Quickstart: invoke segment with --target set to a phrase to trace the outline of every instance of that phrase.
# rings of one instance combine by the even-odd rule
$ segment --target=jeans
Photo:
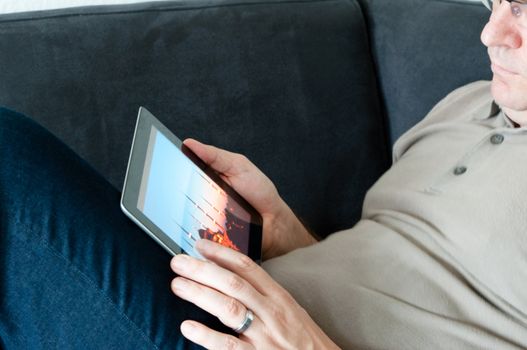
[[[184,319],[196,320],[222,332],[229,332],[216,318],[171,293],[170,284],[175,275],[170,269],[170,255],[125,216],[119,208],[120,193],[58,139],[31,120],[19,114],[0,107],[0,349],[56,349],[61,348],[88,349],[193,349],[198,347],[185,340],[178,329]]]

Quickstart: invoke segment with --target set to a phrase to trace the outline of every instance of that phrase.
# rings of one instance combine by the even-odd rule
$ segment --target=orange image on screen
[[[209,175],[197,166],[163,134],[152,126],[151,134],[152,152],[151,162],[143,182],[144,201],[138,201],[138,208],[158,227],[183,250],[190,255],[200,258],[200,254],[193,248],[198,239],[207,239],[247,254],[249,246],[249,233],[251,225],[251,214],[232,197],[228,188],[223,189],[222,184],[216,184]]]
[[[193,177],[193,181],[194,188],[199,188],[200,197],[192,199],[187,195],[187,199],[191,202],[197,210],[192,213],[192,217],[198,221],[200,228],[197,230],[200,238],[210,240],[237,251],[245,251],[248,239],[247,234],[250,217],[248,213],[235,202],[207,176],[199,172]]]
[[[199,230],[200,237],[203,239],[207,239],[213,241],[229,248],[233,249],[237,251],[241,251],[240,250],[230,239],[227,233],[228,232],[223,232],[219,230],[215,232],[212,232],[208,227],[207,229],[203,229]]]

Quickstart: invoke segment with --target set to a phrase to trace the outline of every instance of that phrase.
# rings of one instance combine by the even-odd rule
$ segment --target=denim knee
[[[67,189],[71,184],[71,180],[64,176],[69,171],[73,164],[82,162],[65,144],[36,122],[22,114],[0,107],[0,158],[2,162],[0,169],[0,208],[3,208],[2,212],[11,210],[15,207],[23,208],[25,204],[40,200],[57,192],[57,188]]]
[[[69,153],[72,153],[68,146],[38,123],[30,118],[20,113],[10,110],[6,108],[0,107],[0,158],[3,164],[2,168],[13,166],[17,168],[24,167],[28,172],[37,162],[39,165],[58,164],[62,163],[64,157],[70,157]]]
[[[20,162],[23,155],[36,156],[48,143],[48,139],[54,139],[52,135],[36,122],[22,114],[5,108],[0,107],[0,153],[4,168],[6,165],[6,159],[13,159]]]
[[[37,124],[29,118],[24,115],[9,109],[0,106],[0,131],[6,128],[12,130],[21,130],[27,128],[29,124]]]

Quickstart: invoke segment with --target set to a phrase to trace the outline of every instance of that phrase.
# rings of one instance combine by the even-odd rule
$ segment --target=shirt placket
[[[491,130],[463,155],[460,159],[455,162],[429,186],[424,189],[425,193],[438,195],[442,193],[448,185],[454,182],[459,181],[471,176],[483,163],[488,161],[499,149],[509,136],[516,133],[516,130],[512,131],[508,128],[500,128]]]

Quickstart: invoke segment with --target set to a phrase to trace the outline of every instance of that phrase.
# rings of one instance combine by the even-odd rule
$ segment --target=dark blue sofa
[[[118,189],[122,186],[137,110],[140,105],[146,106],[182,138],[191,137],[247,155],[275,182],[281,194],[301,218],[320,236],[351,226],[359,219],[364,193],[391,164],[391,144],[407,129],[425,116],[428,110],[451,90],[471,81],[490,78],[489,62],[478,36],[490,13],[480,4],[443,0],[188,0],[105,7],[88,7],[22,14],[0,15],[0,105],[29,115],[54,133],[84,158]]]

